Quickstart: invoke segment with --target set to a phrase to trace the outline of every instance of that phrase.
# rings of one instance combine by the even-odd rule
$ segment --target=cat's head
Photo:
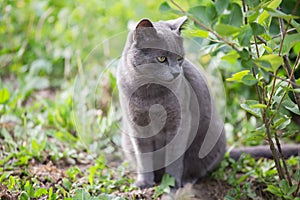
[[[128,61],[132,64],[137,71],[145,75],[152,76],[159,79],[163,81],[171,81],[175,79],[182,71],[182,65],[184,61],[184,55],[183,40],[180,35],[181,33],[182,27],[187,20],[187,17],[183,17],[173,20],[166,21],[152,22],[148,19],[142,19],[137,25],[132,35],[130,48],[128,49],[129,53]]]

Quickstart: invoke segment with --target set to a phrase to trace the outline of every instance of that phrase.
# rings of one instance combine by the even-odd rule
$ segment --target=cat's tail
[[[252,157],[257,158],[266,158],[273,159],[273,155],[269,145],[262,145],[262,146],[242,147],[238,148],[234,148],[231,150],[229,150],[230,157],[234,159],[234,160],[238,160],[242,153],[250,154]],[[300,144],[283,144],[281,146],[283,157],[286,158],[293,156],[300,156]]]

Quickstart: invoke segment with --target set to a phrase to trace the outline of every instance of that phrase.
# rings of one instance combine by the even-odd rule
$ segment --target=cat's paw
[[[155,182],[153,181],[139,180],[138,180],[134,182],[134,186],[140,188],[140,189],[149,188],[155,186]]]

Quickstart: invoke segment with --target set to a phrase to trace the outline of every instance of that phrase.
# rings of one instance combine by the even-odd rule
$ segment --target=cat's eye
[[[160,62],[162,63],[166,61],[166,57],[164,56],[158,56],[156,59]]]
[[[182,56],[178,56],[177,60],[180,61],[184,60],[183,59],[183,57]]]

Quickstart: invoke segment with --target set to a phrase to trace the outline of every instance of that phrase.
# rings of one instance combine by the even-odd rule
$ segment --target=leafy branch
[[[240,52],[240,51],[235,45],[235,44],[227,40],[212,29],[208,26],[205,25],[198,20],[194,17],[190,15],[188,15],[190,14],[186,11],[178,4],[173,0],[170,0],[172,4],[178,8],[183,14],[189,16],[192,21],[193,21],[201,27],[214,35],[215,37],[224,42],[235,50],[235,51]]]

